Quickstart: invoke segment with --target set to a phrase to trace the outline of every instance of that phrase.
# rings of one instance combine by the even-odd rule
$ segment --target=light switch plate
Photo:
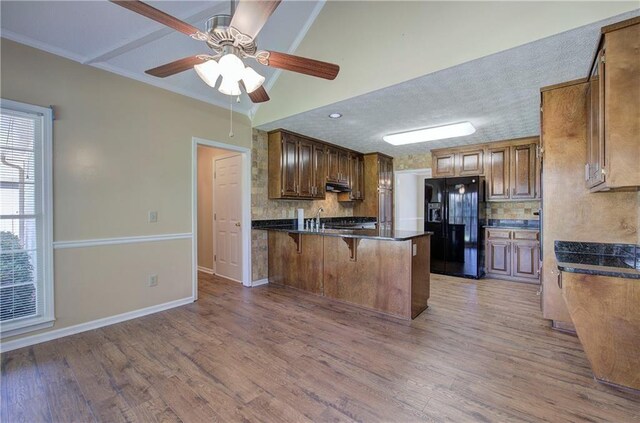
[[[148,218],[149,223],[156,223],[158,218],[158,212],[156,211],[149,211]]]
[[[416,256],[417,254],[417,244],[413,244],[412,246],[413,250],[413,256]]]
[[[148,281],[149,288],[150,287],[152,287],[157,286],[158,282],[158,276],[156,275],[150,275]]]

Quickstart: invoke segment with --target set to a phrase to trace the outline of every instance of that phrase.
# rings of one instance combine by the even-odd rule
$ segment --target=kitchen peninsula
[[[354,304],[408,320],[414,318],[427,308],[430,286],[430,232],[395,230],[391,228],[331,228],[317,231],[298,228],[292,220],[254,221],[253,228],[268,230],[269,267],[268,276],[270,283],[296,288],[337,300]]]

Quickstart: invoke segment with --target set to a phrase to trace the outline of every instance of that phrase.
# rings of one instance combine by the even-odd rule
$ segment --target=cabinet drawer
[[[513,239],[516,240],[523,240],[538,241],[539,239],[539,232],[537,231],[513,231]]]
[[[487,237],[487,239],[503,239],[507,240],[510,239],[510,235],[511,231],[510,230],[500,229],[487,229],[486,231]]]

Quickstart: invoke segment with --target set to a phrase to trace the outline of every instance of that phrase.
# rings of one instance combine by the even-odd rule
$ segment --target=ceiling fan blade
[[[205,61],[197,56],[190,56],[185,58],[174,61],[152,69],[146,70],[145,73],[153,76],[162,78],[176,74],[192,68],[196,65],[204,62]]]
[[[331,80],[335,79],[339,72],[340,68],[338,65],[284,53],[269,51],[269,57],[263,62],[261,59],[260,62],[267,65],[267,66],[291,71],[326,79]]]
[[[162,24],[190,36],[200,32],[199,29],[176,18],[141,1],[135,0],[110,0],[111,2]]]
[[[271,15],[279,5],[281,0],[270,1],[266,0],[257,1],[253,0],[240,0],[236,8],[233,16],[230,25],[242,33],[255,39],[255,38]]]
[[[253,103],[260,103],[265,102],[270,100],[270,98],[263,86],[260,86],[259,88],[248,94],[249,97]]]

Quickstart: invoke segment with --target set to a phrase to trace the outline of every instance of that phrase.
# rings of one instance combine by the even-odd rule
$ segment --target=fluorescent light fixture
[[[332,119],[337,119],[342,117],[342,114],[340,113],[335,112],[328,115],[328,117]]]
[[[470,122],[463,122],[459,123],[434,127],[394,134],[383,136],[383,140],[393,145],[402,145],[458,137],[474,134],[476,130]]]

